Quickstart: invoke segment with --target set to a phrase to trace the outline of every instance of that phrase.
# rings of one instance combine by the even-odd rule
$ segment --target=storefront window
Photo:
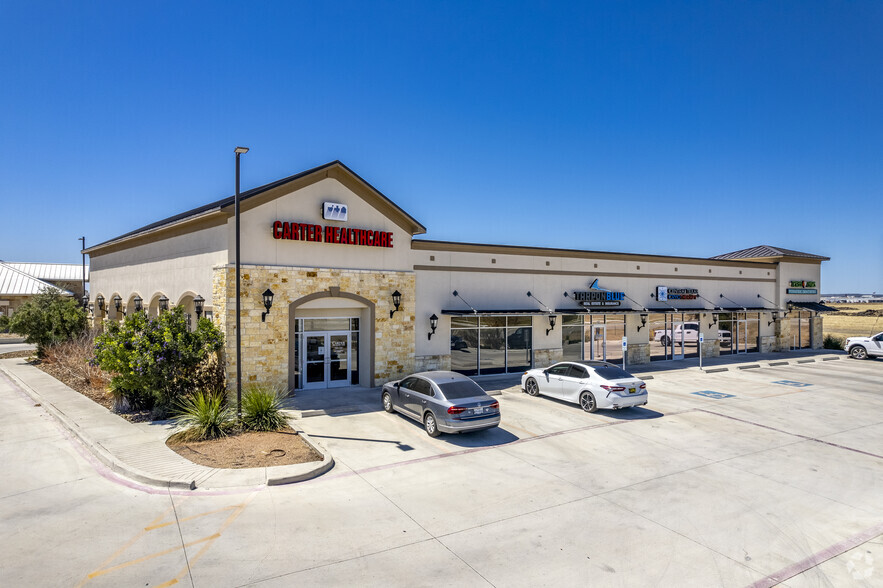
[[[577,361],[583,359],[583,315],[562,315],[562,352],[564,360]]]
[[[451,370],[467,375],[492,374],[519,371],[531,368],[532,350],[532,318],[528,316],[483,316],[479,317],[451,317]]]

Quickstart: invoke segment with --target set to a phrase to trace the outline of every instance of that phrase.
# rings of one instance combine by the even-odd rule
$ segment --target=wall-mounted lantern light
[[[143,305],[143,300],[140,296],[136,296],[133,300],[134,304],[134,308],[135,312],[140,312],[143,308],[142,303]]]
[[[102,295],[98,295],[96,299],[97,307],[98,305],[99,310],[103,312],[105,309],[105,300],[103,296]]]
[[[546,335],[548,336],[550,332],[554,329],[556,322],[556,316],[550,314],[549,317],[549,322],[550,328],[546,330]]]
[[[390,311],[390,318],[392,318],[394,313],[400,309],[401,299],[401,293],[396,289],[392,294],[392,299],[395,310]]]
[[[89,303],[88,306],[88,310],[90,314],[94,315],[94,303]]]
[[[199,295],[193,300],[195,308],[195,312],[198,320],[201,317],[203,310],[205,299]]]
[[[648,316],[648,314],[641,313],[640,317],[641,323],[642,324],[637,326],[637,329],[638,333],[641,329],[641,328],[645,327],[647,322]]]
[[[89,302],[89,298],[88,294],[84,294],[81,299],[82,304],[84,309],[87,309],[88,307]]]
[[[122,300],[120,296],[119,295],[115,295],[112,299],[116,311],[118,314],[121,310],[121,304]]]
[[[768,321],[768,326],[771,326],[778,318],[778,312],[774,310],[771,314],[771,319],[772,320]]]
[[[164,295],[158,299],[160,313],[161,312],[164,312],[168,310],[169,306],[169,299]]]
[[[718,323],[718,315],[713,313],[712,314],[712,322],[708,324],[709,328],[711,328]]]
[[[431,332],[428,333],[428,340],[431,340],[432,335],[435,334],[438,324],[438,318],[436,314],[432,314],[430,318],[430,322]]]
[[[273,303],[274,293],[268,288],[263,292],[262,296],[264,305],[266,309],[266,312],[262,313],[262,322],[265,322],[265,318],[269,313]]]

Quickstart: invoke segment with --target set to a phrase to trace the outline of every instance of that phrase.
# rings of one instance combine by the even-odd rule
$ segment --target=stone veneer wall
[[[717,339],[716,339],[710,341],[706,340],[701,346],[702,354],[702,358],[717,357],[720,355],[720,341]]]
[[[242,265],[241,270],[241,307],[243,383],[264,382],[287,388],[289,363],[289,307],[291,303],[307,295],[336,288],[369,300],[375,304],[375,325],[363,325],[363,332],[374,333],[374,372],[375,384],[398,378],[413,372],[415,365],[414,305],[416,299],[415,276],[413,272],[350,270],[255,265]],[[226,367],[228,387],[235,386],[236,373],[235,346],[235,265],[214,267],[212,301],[215,321],[225,334]],[[260,319],[263,312],[262,293],[268,287],[274,292],[274,302],[265,323]],[[391,294],[398,289],[402,295],[401,309],[390,318],[389,311],[393,309]],[[370,344],[366,339],[360,345]]]
[[[627,351],[627,365],[637,365],[650,363],[650,343],[629,343]]]
[[[768,336],[761,335],[760,340],[760,347],[759,352],[764,353],[774,351],[777,344],[777,340],[774,335]]]
[[[559,348],[555,348],[551,349],[533,349],[533,366],[537,368],[544,368],[563,360],[563,349]]]
[[[810,319],[812,346],[813,349],[823,349],[823,318],[820,316],[816,316]]]

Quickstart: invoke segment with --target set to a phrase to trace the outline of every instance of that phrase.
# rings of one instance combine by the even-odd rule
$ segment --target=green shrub
[[[225,395],[217,393],[200,391],[181,399],[177,403],[177,413],[174,417],[177,425],[184,430],[176,434],[176,438],[185,441],[198,441],[218,438],[226,435],[235,425],[235,413],[227,404]]]
[[[242,399],[242,424],[245,429],[256,431],[278,431],[286,425],[287,420],[281,412],[281,394],[276,388],[265,384],[247,386]]]
[[[70,340],[84,332],[87,326],[86,312],[72,297],[62,295],[61,291],[55,288],[47,288],[21,305],[10,319],[8,327],[11,332],[25,336],[25,342],[37,345],[37,354],[42,357],[48,346]]]
[[[831,335],[826,335],[823,341],[823,349],[830,349],[843,350],[845,343],[845,339]]]
[[[163,413],[175,406],[178,400],[198,389],[213,391],[223,388],[223,366],[217,355],[223,345],[223,334],[209,319],[200,319],[195,330],[189,330],[183,308],[177,307],[152,319],[142,312],[130,314],[122,323],[108,322],[103,333],[97,335],[93,362],[112,375],[112,386],[131,404],[142,402],[140,395],[152,396],[152,402],[144,401],[145,408],[156,405]]]
[[[4,315],[0,315],[0,333],[7,333],[9,330],[9,324],[10,318]]]

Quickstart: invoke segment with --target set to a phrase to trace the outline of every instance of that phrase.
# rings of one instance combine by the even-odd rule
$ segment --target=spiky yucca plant
[[[256,384],[247,387],[242,397],[242,424],[245,429],[256,431],[278,431],[286,425],[286,418],[281,412],[281,393],[271,385],[263,384]]]
[[[184,429],[177,435],[181,440],[190,441],[196,441],[219,438],[226,435],[235,425],[233,410],[227,406],[225,396],[221,393],[202,392],[200,391],[180,400],[177,405],[178,412],[175,418],[177,424]]]

